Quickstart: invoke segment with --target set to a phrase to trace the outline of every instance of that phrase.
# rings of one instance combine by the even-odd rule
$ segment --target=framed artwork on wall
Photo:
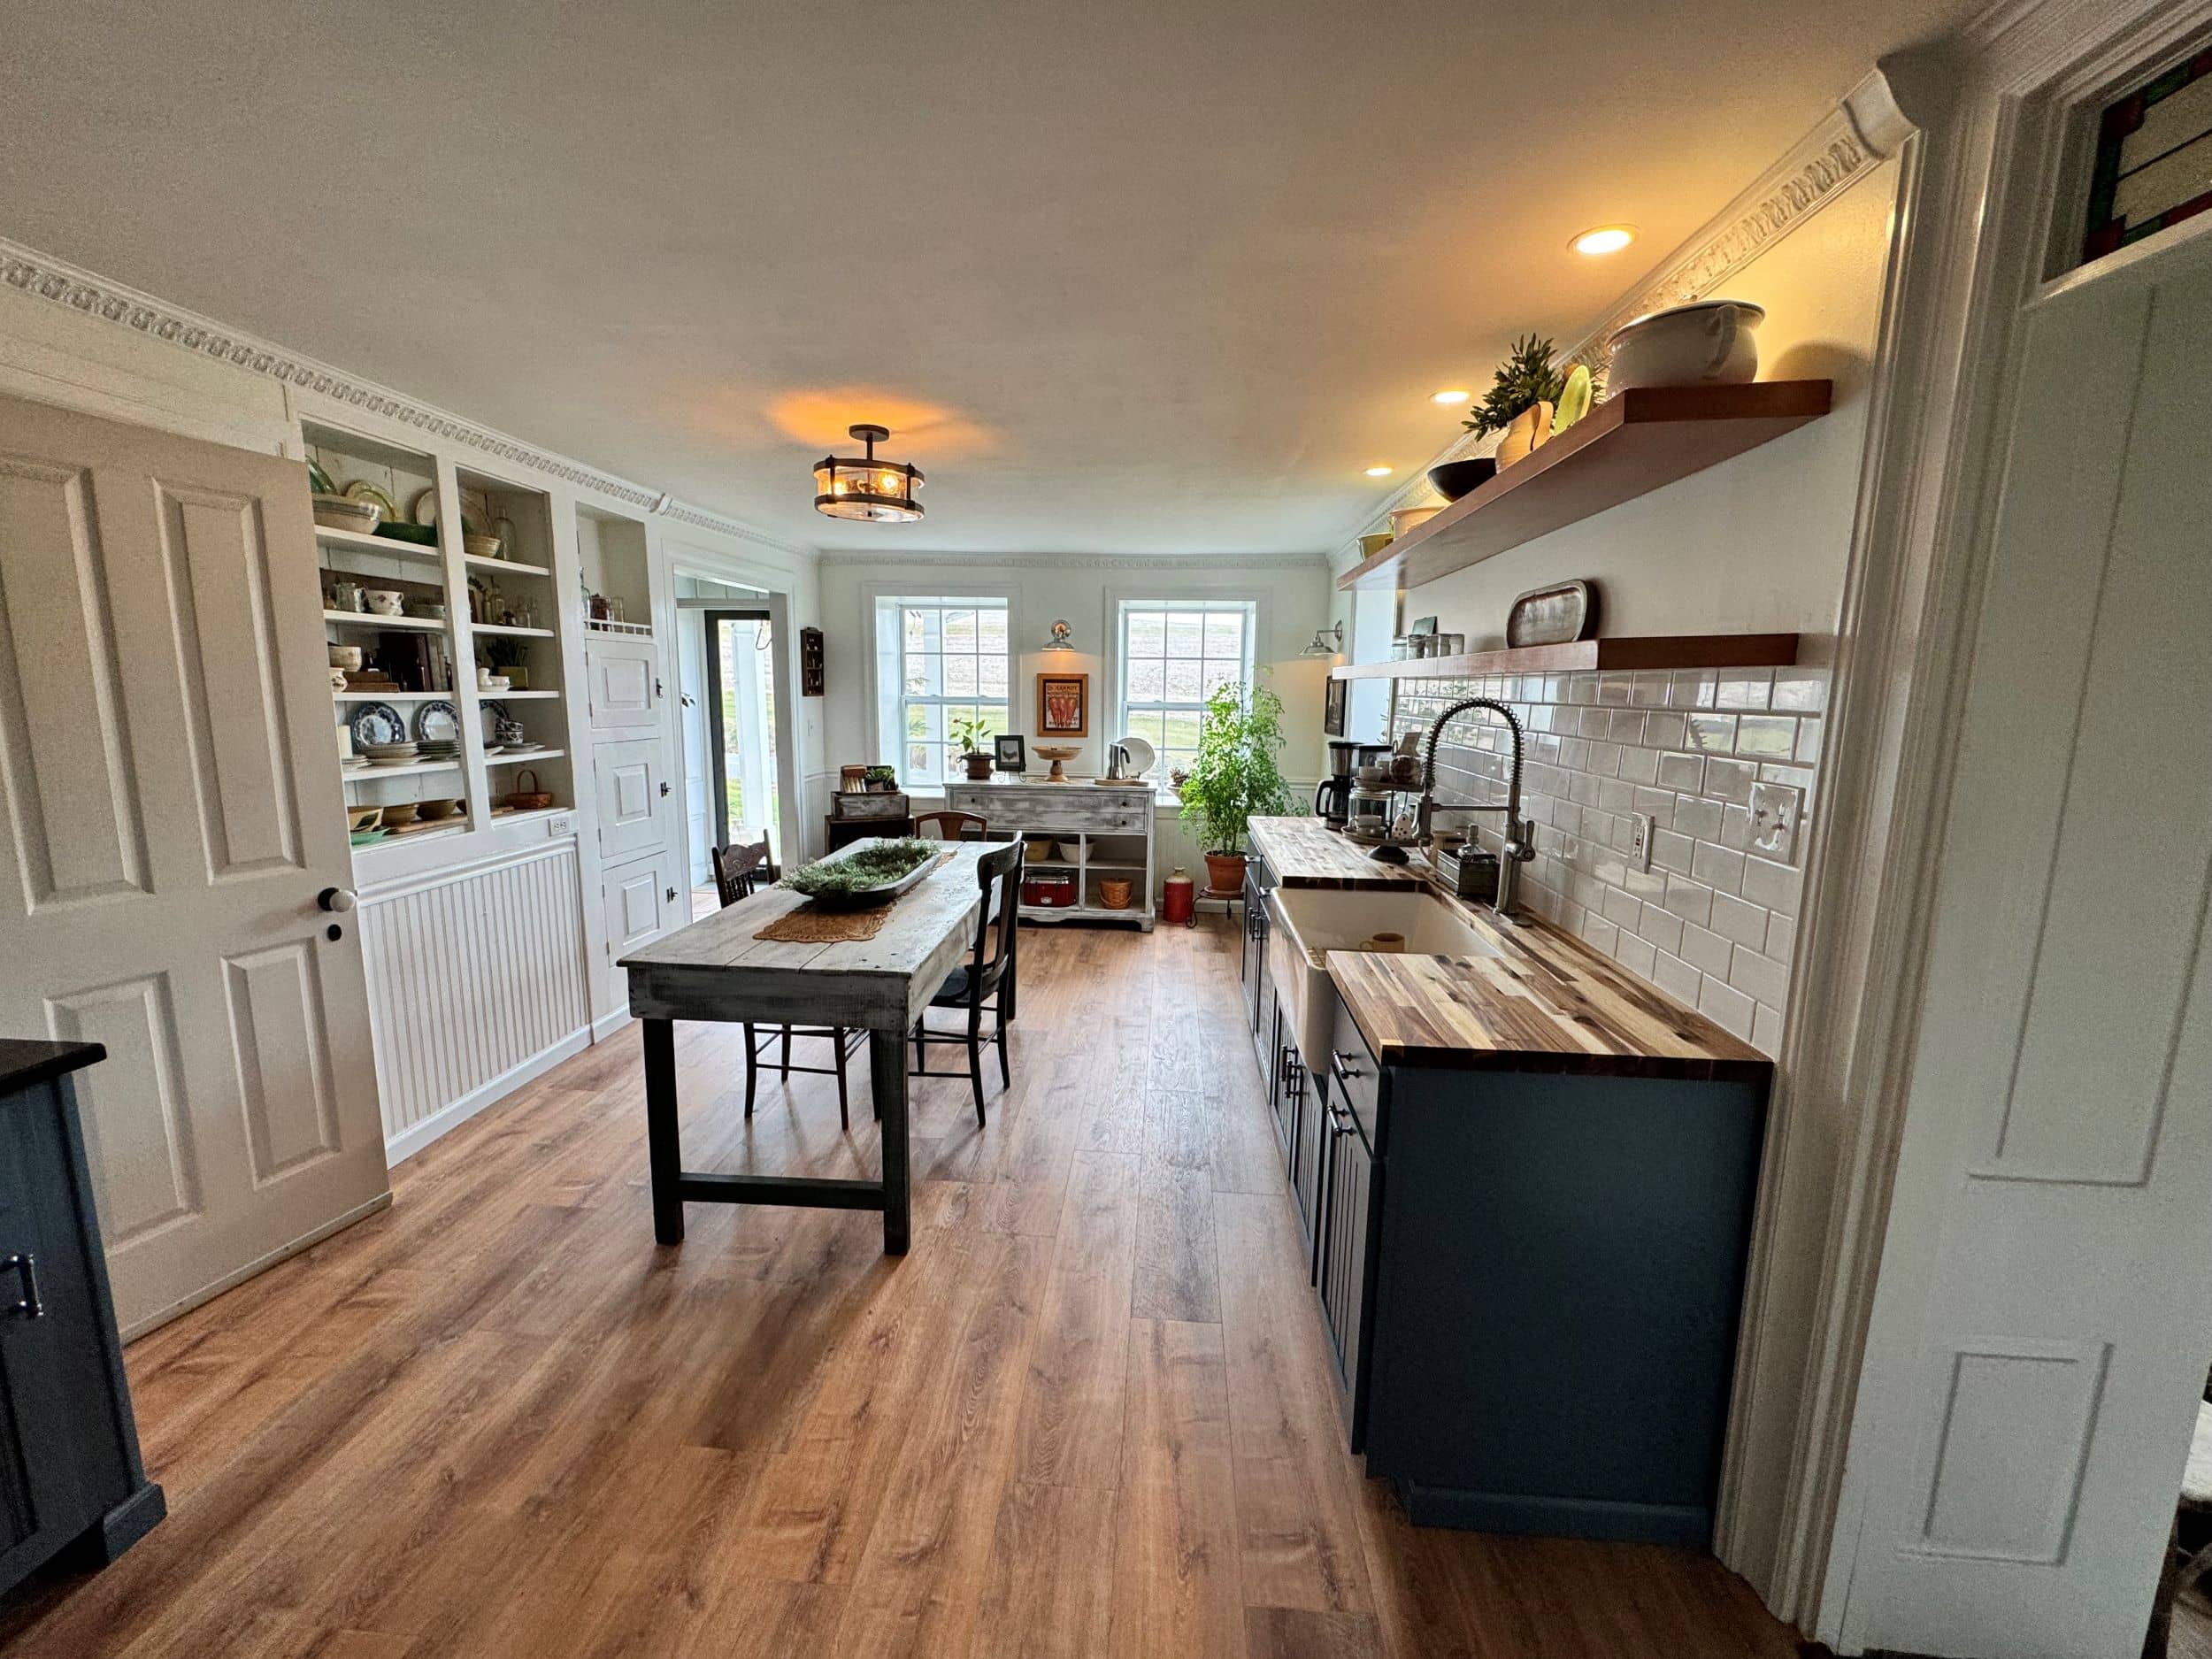
[[[1339,738],[1346,736],[1347,709],[1348,683],[1346,680],[1332,677],[1325,682],[1325,695],[1324,733],[1326,736]]]
[[[995,771],[1009,773],[1025,773],[1025,738],[1020,734],[1000,734],[994,738]]]
[[[1087,736],[1087,674],[1044,672],[1037,675],[1038,731],[1041,736]]]

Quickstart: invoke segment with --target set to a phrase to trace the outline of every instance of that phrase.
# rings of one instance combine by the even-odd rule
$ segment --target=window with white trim
[[[1120,679],[1118,729],[1146,738],[1159,753],[1152,776],[1164,780],[1176,767],[1187,767],[1195,756],[1205,700],[1223,683],[1251,684],[1257,607],[1254,602],[1233,600],[1177,601],[1124,600],[1119,605]]]
[[[895,768],[902,787],[926,788],[964,775],[957,758],[964,750],[951,740],[954,720],[980,717],[989,728],[981,741],[987,748],[991,735],[1009,730],[1008,600],[1003,597],[946,596],[939,597],[883,597],[876,601],[879,760]]]

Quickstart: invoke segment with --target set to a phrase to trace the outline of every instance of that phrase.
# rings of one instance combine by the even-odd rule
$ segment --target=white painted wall
[[[965,561],[936,557],[865,561],[831,555],[818,567],[826,663],[826,780],[833,787],[839,764],[875,759],[871,665],[873,605],[876,596],[950,592],[1004,594],[1010,603],[1010,637],[1016,649],[1010,687],[1014,726],[1035,742],[1035,675],[1046,669],[1091,675],[1091,734],[1067,769],[1076,776],[1095,776],[1103,769],[1112,708],[1111,682],[1118,603],[1125,598],[1249,598],[1260,606],[1255,665],[1267,672],[1286,705],[1284,767],[1304,810],[1324,758],[1321,744],[1322,695],[1330,661],[1298,654],[1332,615],[1334,601],[1327,567],[1318,557],[1303,560],[985,558]],[[1157,864],[1163,876],[1179,864],[1202,873],[1199,850],[1165,805],[1157,825]],[[1034,649],[1058,618],[1070,622],[1077,651],[1048,656]],[[810,803],[809,833],[818,839],[821,807]]]

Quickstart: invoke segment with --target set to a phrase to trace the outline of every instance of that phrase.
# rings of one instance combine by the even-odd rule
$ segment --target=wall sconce
[[[1071,626],[1065,619],[1056,619],[1051,625],[1050,636],[1040,649],[1043,650],[1060,651],[1073,651]]]
[[[1304,657],[1328,657],[1341,654],[1344,645],[1343,624],[1339,620],[1329,627],[1317,629],[1312,640],[1300,653]]]

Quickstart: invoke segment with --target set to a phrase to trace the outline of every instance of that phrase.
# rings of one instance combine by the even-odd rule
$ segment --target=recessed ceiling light
[[[1574,251],[1587,256],[1601,256],[1623,250],[1633,242],[1637,234],[1634,226],[1613,225],[1595,227],[1583,232],[1573,239],[1571,245]]]
[[[1390,465],[1375,465],[1365,468],[1365,474],[1370,477],[1378,478],[1389,475],[1394,470]]]
[[[1438,391],[1432,396],[1432,402],[1440,405],[1452,404],[1471,401],[1471,392],[1455,388]]]

